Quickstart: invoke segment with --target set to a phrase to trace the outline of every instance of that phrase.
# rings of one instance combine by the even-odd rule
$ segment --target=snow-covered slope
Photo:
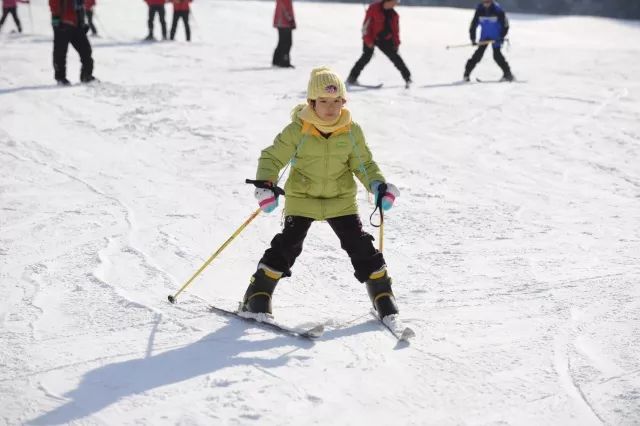
[[[640,99],[640,24],[603,19],[512,15],[512,47],[505,52],[520,83],[456,85],[471,49],[444,50],[444,45],[466,42],[470,10],[400,7],[403,56],[413,73],[414,87],[405,91],[398,71],[378,52],[361,77],[362,82],[385,82],[383,89],[351,92],[348,103],[387,178],[403,192],[385,220],[385,253],[403,317],[419,334],[410,347],[401,346],[371,318],[365,289],[353,278],[350,264],[326,223],[314,224],[292,277],[279,284],[274,300],[276,317],[289,324],[333,320],[326,334],[315,342],[286,337],[207,312],[208,302],[231,308],[242,295],[259,257],[280,226],[281,214],[260,215],[171,306],[166,300],[258,207],[244,178],[253,177],[259,152],[288,121],[290,108],[303,100],[310,69],[324,63],[346,75],[359,54],[363,5],[297,3],[292,60],[296,70],[270,69],[275,37],[272,2],[194,2],[194,43],[146,43],[146,6],[142,1],[104,0],[96,8],[102,38],[93,40],[98,86],[54,87],[48,10],[43,0],[33,0],[33,24],[24,5],[19,10],[28,35],[0,33],[0,424],[242,424],[431,425],[488,424],[628,425],[640,423]],[[474,74],[488,80],[501,76],[488,54]],[[69,50],[69,79],[78,81],[78,57]],[[359,198],[364,223],[373,209],[362,189]]]

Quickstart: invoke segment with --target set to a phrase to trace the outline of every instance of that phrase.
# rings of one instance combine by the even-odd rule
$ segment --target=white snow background
[[[33,0],[31,23],[26,5],[19,8],[26,34],[8,34],[14,23],[8,18],[0,41],[0,424],[175,425],[640,425],[640,23],[587,17],[554,17],[511,14],[511,47],[504,50],[519,83],[457,85],[471,48],[446,50],[445,44],[465,43],[472,10],[400,6],[402,54],[413,74],[414,86],[405,91],[399,73],[379,51],[362,74],[361,82],[385,82],[381,90],[354,90],[347,101],[384,173],[403,192],[386,218],[384,251],[404,321],[418,333],[411,345],[401,345],[371,317],[365,287],[353,278],[350,262],[326,223],[314,223],[290,279],[283,280],[274,295],[274,313],[279,320],[293,325],[330,321],[326,334],[316,342],[293,338],[208,312],[208,302],[232,309],[242,296],[257,262],[281,223],[281,211],[255,219],[171,306],[167,300],[258,207],[244,178],[253,178],[259,153],[288,122],[290,109],[303,100],[310,69],[327,64],[345,76],[361,52],[360,27],[365,10],[361,4],[296,3],[297,28],[291,55],[296,69],[272,69],[269,62],[276,43],[272,2],[197,1],[194,5],[193,43],[187,44],[180,25],[176,42],[142,43],[146,30],[146,5],[140,0],[102,0],[96,8],[101,38],[92,39],[98,84],[58,88],[53,81],[50,17],[45,0]],[[490,80],[501,77],[489,51],[473,75]],[[377,237],[367,218],[373,209],[361,187],[358,198],[365,228]],[[69,78],[77,83],[80,68],[76,52],[69,48]]]

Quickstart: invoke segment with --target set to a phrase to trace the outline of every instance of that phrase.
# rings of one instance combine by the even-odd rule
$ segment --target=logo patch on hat
[[[327,85],[325,88],[325,92],[331,94],[335,94],[339,91],[338,90],[337,86],[333,85]]]

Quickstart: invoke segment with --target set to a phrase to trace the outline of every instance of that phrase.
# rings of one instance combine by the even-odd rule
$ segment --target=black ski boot
[[[505,82],[512,82],[516,79],[515,78],[511,72],[507,73],[505,73],[500,80],[500,81]]]
[[[245,293],[241,307],[241,311],[255,313],[272,313],[272,308],[271,299],[276,286],[282,274],[276,271],[259,268],[250,279],[250,283]]]
[[[391,287],[392,282],[385,269],[381,271],[374,272],[366,282],[367,291],[374,307],[381,319],[389,315],[397,314],[399,313]]]
[[[413,82],[411,78],[412,77],[407,77],[403,80],[405,80],[405,88],[408,90]]]
[[[83,83],[87,83],[98,82],[98,80],[92,75],[84,75],[84,74],[80,76],[80,81]]]

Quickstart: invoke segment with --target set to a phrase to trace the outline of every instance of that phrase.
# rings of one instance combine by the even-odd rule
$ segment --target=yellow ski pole
[[[178,295],[189,286],[194,279],[226,248],[234,238],[238,236],[251,221],[257,217],[261,210],[259,207],[257,210],[253,212],[249,218],[233,233],[230,238],[226,240],[218,250],[210,256],[208,260],[201,266],[181,288],[173,295],[169,295],[168,298],[169,302],[175,303]]]
[[[384,221],[383,216],[381,211],[381,222],[379,230],[379,239],[380,241],[379,246],[379,250],[382,254],[383,251],[383,247],[384,231]]]
[[[216,252],[212,254],[209,258],[174,295],[169,295],[168,298],[169,302],[175,303],[177,297],[183,290],[187,288],[196,277],[221,253],[231,242],[237,236],[247,227],[247,225],[256,218],[262,209],[258,208],[251,215],[222,245]],[[244,183],[252,184],[260,188],[266,188],[272,190],[276,196],[276,198],[280,195],[284,196],[285,194],[284,190],[277,186],[277,182],[274,184],[268,181],[254,180],[246,179]],[[279,177],[278,180],[279,181],[287,168],[286,168]]]

